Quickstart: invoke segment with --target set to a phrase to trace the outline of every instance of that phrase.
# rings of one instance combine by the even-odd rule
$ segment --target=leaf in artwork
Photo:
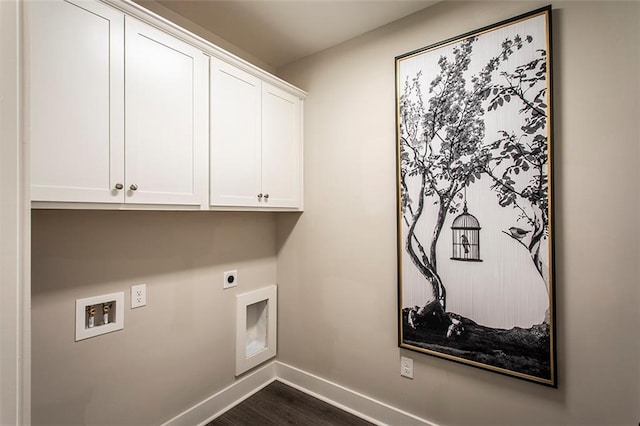
[[[509,194],[500,200],[499,203],[500,206],[505,207],[509,205],[514,201],[512,196]]]

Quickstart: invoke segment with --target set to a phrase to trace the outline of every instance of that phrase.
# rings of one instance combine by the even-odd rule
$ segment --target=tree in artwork
[[[531,37],[516,36],[503,42],[499,53],[487,61],[481,71],[466,80],[476,37],[470,37],[455,45],[451,60],[443,55],[438,60],[439,72],[428,86],[427,96],[423,95],[421,70],[412,78],[406,79],[399,101],[401,215],[406,229],[405,249],[411,261],[430,286],[433,297],[427,304],[411,314],[410,321],[428,316],[444,326],[451,326],[452,318],[446,316],[447,288],[438,272],[436,249],[447,215],[459,212],[464,190],[489,173],[494,180],[493,189],[497,192],[501,205],[517,205],[519,196],[530,194],[531,190],[519,193],[508,177],[521,172],[512,167],[502,170],[499,165],[516,149],[513,142],[508,142],[513,135],[504,132],[503,137],[489,145],[485,143],[485,114],[500,107],[519,95],[516,78],[521,76],[522,84],[526,84],[526,66],[518,67],[514,73],[504,76],[512,84],[495,84],[493,80],[502,63],[508,60],[515,50],[532,41]],[[425,212],[436,210],[436,221],[427,240],[417,234],[418,225]],[[540,127],[540,119],[536,112],[527,110],[529,114],[526,131]],[[419,181],[418,190],[410,189],[409,180]],[[528,157],[515,163],[527,162],[522,168],[532,168]],[[489,107],[484,110],[488,99]]]

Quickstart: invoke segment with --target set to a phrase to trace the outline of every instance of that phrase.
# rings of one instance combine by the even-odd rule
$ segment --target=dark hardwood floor
[[[218,418],[211,422],[206,426],[249,425],[270,426],[293,425],[316,426],[364,426],[373,424],[284,384],[276,381],[261,390]]]

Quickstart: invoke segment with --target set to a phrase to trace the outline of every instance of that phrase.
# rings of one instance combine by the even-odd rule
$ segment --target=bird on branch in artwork
[[[467,239],[466,235],[462,234],[461,237],[461,242],[463,246],[465,254],[468,254],[470,245],[468,238]]]
[[[526,236],[529,232],[532,232],[529,230],[524,230],[520,228],[516,227],[510,227],[509,230],[513,238],[520,240]]]

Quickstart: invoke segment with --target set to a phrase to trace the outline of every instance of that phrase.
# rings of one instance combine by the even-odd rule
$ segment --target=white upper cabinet
[[[208,101],[208,58],[202,51],[167,34],[98,2],[90,1],[59,1],[27,2],[28,50],[29,136],[31,156],[32,201],[207,206]]]
[[[123,192],[116,189],[116,185],[124,185],[124,14],[96,2],[44,1],[40,2],[26,2],[27,26],[28,34],[26,46],[28,102],[28,126],[27,133],[31,151],[31,197],[35,201],[94,202],[123,202]]]
[[[126,64],[125,167],[127,202],[140,203],[206,205],[208,136],[207,122],[208,58],[198,49],[135,19],[126,17]]]
[[[261,80],[218,59],[211,58],[211,132],[210,203],[214,206],[257,206],[261,183]]]
[[[178,27],[151,14],[135,3],[119,0],[44,0],[25,2],[25,42],[26,138],[30,152],[31,198],[34,208],[214,209],[241,210],[253,209],[302,210],[302,100],[306,94],[300,90]]]
[[[302,104],[298,98],[282,90],[263,82],[262,87],[262,181],[263,203],[271,207],[301,208],[302,196],[302,147],[301,140]]]
[[[211,59],[211,129],[210,202],[213,207],[269,208],[302,210],[302,155],[301,122],[302,104],[300,99],[218,59]]]

